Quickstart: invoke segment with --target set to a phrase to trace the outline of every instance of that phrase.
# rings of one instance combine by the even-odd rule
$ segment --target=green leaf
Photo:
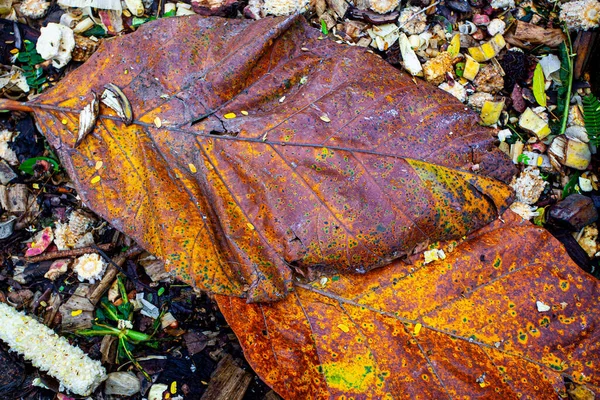
[[[455,65],[455,72],[458,77],[462,77],[464,72],[465,63],[464,62],[460,62]]]
[[[541,64],[538,63],[535,69],[533,79],[533,90],[534,96],[536,100],[540,106],[546,107],[545,79]]]
[[[172,10],[163,14],[163,18],[169,17],[173,17],[176,16],[176,10]]]
[[[566,198],[567,196],[571,194],[576,193],[576,187],[579,181],[579,178],[582,173],[582,171],[576,171],[570,178],[568,182],[564,187],[563,189],[562,198]]]
[[[595,144],[596,146],[600,145],[600,102],[592,93],[587,96],[583,97],[582,101],[583,105],[583,114],[585,126],[588,136],[591,142]]]
[[[321,27],[321,31],[324,35],[328,35],[329,31],[328,31],[326,22],[322,19],[320,21]]]
[[[106,36],[106,30],[100,25],[96,24],[91,28],[83,33],[83,35],[87,37],[92,36],[97,36],[101,37]]]
[[[34,175],[34,168],[37,162],[41,160],[46,161],[52,165],[54,172],[58,172],[60,167],[58,162],[52,158],[46,157],[34,157],[26,160],[21,163],[18,169],[30,175]],[[35,83],[35,79],[31,81]],[[28,81],[29,84],[29,78]],[[45,82],[45,77],[44,80]]]

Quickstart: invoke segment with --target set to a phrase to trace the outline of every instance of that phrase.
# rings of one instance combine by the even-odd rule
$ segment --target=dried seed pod
[[[79,131],[78,138],[75,144],[76,148],[81,142],[93,129],[97,118],[99,113],[99,105],[98,98],[96,93],[92,92],[93,98],[91,102],[87,105],[84,108],[80,113],[79,118]]]
[[[133,114],[130,102],[126,96],[119,87],[111,83],[106,85],[105,84],[105,89],[101,97],[101,102],[110,108],[114,110],[117,114],[124,122],[127,125],[131,124],[133,120]]]

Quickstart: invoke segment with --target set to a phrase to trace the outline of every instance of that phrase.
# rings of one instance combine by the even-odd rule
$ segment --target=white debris
[[[546,312],[550,310],[551,308],[550,306],[540,301],[536,301],[536,304],[538,312]]]
[[[5,129],[0,131],[0,158],[4,159],[11,165],[18,165],[18,160],[15,152],[9,147],[9,143],[12,142],[13,138],[15,137],[15,133],[11,131]]]
[[[77,259],[73,268],[74,272],[78,273],[78,279],[83,282],[87,280],[92,284],[101,279],[103,275],[107,265],[100,257],[98,254],[85,254]]]
[[[513,178],[511,185],[515,191],[517,201],[530,205],[536,203],[543,192],[548,183],[541,178],[539,169],[534,166],[529,166],[522,171],[518,178]]]
[[[437,87],[456,97],[459,101],[464,102],[467,100],[467,92],[465,87],[459,83],[455,81],[453,86],[446,82],[444,82]]]
[[[497,34],[504,34],[506,26],[505,22],[497,18],[495,19],[494,19],[488,24],[487,29],[488,33],[493,37]]]
[[[41,28],[41,33],[36,45],[36,50],[44,60],[52,60],[52,64],[54,67],[59,69],[64,67],[71,59],[71,54],[75,46],[74,33],[70,28],[60,24],[54,23],[50,23],[45,27]]]

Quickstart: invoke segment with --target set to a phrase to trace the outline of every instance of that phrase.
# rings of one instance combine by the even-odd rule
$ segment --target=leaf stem
[[[0,110],[18,111],[29,112],[33,112],[33,108],[28,105],[26,104],[28,103],[19,102],[14,100],[6,99],[0,99]]]
[[[564,108],[561,123],[561,128],[559,133],[561,136],[565,132],[568,119],[570,102],[571,98],[571,94],[573,81],[573,54],[572,43],[568,29],[566,26],[562,28],[564,29],[565,33],[568,50],[567,58],[569,67],[568,76],[567,88],[566,95],[564,101]]]

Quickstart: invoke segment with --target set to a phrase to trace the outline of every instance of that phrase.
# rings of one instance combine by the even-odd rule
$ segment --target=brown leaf
[[[600,332],[597,328],[600,303],[598,281],[579,269],[550,234],[508,211],[504,214],[505,222],[497,221],[477,232],[443,260],[425,265],[422,260],[412,265],[396,262],[390,266],[361,276],[343,275],[322,283],[298,284],[295,293],[274,304],[248,304],[242,299],[223,296],[216,297],[222,312],[237,335],[254,370],[283,397],[289,399],[361,398],[393,399],[483,398],[498,399],[521,398],[550,399],[565,391],[564,378],[584,384],[600,394]]]
[[[105,41],[88,62],[30,104],[41,128],[60,156],[86,203],[120,230],[136,239],[142,246],[164,260],[167,268],[198,288],[223,294],[246,296],[255,301],[283,298],[292,284],[292,270],[309,275],[318,269],[364,273],[409,253],[425,242],[460,237],[492,220],[510,203],[511,189],[493,178],[510,179],[515,168],[493,144],[492,132],[475,124],[477,117],[449,95],[428,85],[418,85],[371,53],[317,38],[321,35],[300,17],[266,19],[256,22],[197,17],[158,20],[120,38]],[[77,115],[91,90],[99,92],[110,82],[123,90],[137,120],[127,127],[111,110],[103,106],[95,130],[84,139],[80,148],[74,149]],[[477,163],[481,175],[467,172]]]

